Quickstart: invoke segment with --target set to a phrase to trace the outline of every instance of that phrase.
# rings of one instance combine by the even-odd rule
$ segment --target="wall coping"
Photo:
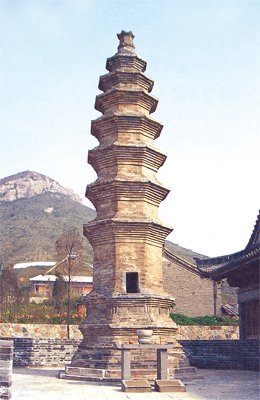
[[[0,337],[11,338],[21,338],[44,339],[67,339],[67,325],[37,324],[29,324],[7,323],[0,323]],[[179,326],[173,338],[177,340],[214,340],[219,339],[224,340],[233,339],[235,340],[239,338],[239,327],[236,325],[218,326],[190,325],[183,326]],[[70,325],[70,337],[73,339],[81,340],[82,336],[78,325]]]

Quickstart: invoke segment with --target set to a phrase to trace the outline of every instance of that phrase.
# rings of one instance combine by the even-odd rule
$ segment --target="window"
[[[139,292],[138,283],[138,273],[136,272],[127,272],[126,275],[126,292],[129,293],[137,293]]]
[[[260,334],[260,328],[259,307],[259,300],[255,300],[246,303],[243,305],[243,309],[245,318],[244,318],[246,337],[247,339],[251,339],[258,338]]]

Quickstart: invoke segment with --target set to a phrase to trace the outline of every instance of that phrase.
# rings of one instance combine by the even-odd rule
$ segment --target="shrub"
[[[209,326],[230,325],[238,325],[239,321],[233,319],[229,317],[219,316],[214,317],[214,316],[192,317],[188,317],[184,315],[180,314],[172,313],[170,315],[172,319],[176,324],[181,325],[202,325]]]

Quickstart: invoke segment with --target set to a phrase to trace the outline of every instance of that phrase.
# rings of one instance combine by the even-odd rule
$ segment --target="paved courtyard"
[[[13,375],[12,400],[117,400],[121,400],[125,399],[136,400],[167,400],[173,399],[178,400],[259,400],[259,374],[255,371],[238,371],[216,370],[198,370],[199,375],[204,376],[204,378],[188,383],[186,393],[137,393],[131,394],[122,392],[120,386],[110,385],[104,385],[100,383],[90,383],[66,380],[62,380],[58,378],[59,370],[51,369],[27,368],[15,368]]]

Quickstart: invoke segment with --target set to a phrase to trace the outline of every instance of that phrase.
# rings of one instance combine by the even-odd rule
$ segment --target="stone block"
[[[155,380],[155,390],[159,392],[186,392],[186,387],[182,382],[181,380]]]
[[[0,385],[0,399],[3,400],[7,400],[11,399],[11,393],[9,389],[5,387],[1,386],[1,383]]]
[[[122,380],[122,391],[126,392],[139,393],[147,392],[151,392],[152,389],[151,386],[147,380]]]

